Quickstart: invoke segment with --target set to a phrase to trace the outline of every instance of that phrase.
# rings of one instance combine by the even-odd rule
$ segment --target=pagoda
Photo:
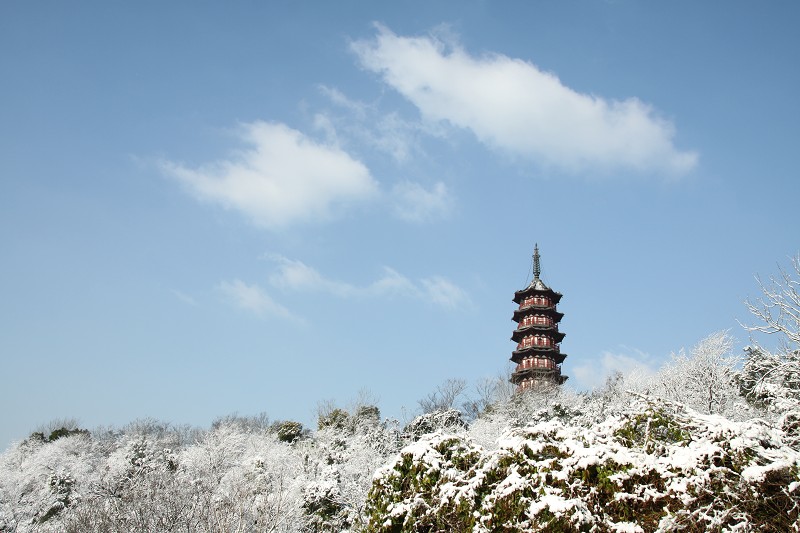
[[[513,301],[520,306],[514,311],[513,320],[518,324],[510,339],[518,343],[516,348],[512,353],[511,360],[517,365],[509,380],[517,386],[517,391],[563,384],[568,378],[561,375],[561,364],[567,356],[560,351],[560,343],[566,335],[557,328],[564,314],[557,311],[557,305],[562,297],[560,293],[553,291],[540,278],[540,258],[537,243],[533,256],[533,279],[527,287],[515,292]]]

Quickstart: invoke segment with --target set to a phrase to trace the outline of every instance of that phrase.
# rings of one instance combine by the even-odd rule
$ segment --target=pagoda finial
[[[540,276],[541,271],[540,266],[540,258],[538,248],[538,243],[536,242],[533,257],[533,270],[534,280],[538,280]]]

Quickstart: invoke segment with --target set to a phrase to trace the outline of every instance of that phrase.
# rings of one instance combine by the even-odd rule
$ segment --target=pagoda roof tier
[[[536,375],[540,375],[541,376],[549,374],[556,374],[561,373],[561,365],[559,365],[554,368],[522,368],[513,372],[510,379],[519,381],[524,379],[528,377],[532,377]]]
[[[553,374],[560,374],[561,370],[560,364],[555,368],[532,368],[520,369],[513,372],[511,376],[511,381],[515,383],[528,377],[541,376],[550,376]]]
[[[520,327],[513,332],[511,340],[515,342],[520,342],[522,338],[528,334],[535,333],[541,333],[551,338],[557,343],[562,341],[566,334],[558,331],[557,327],[551,326],[537,325],[537,324]]]
[[[519,322],[524,316],[533,314],[547,316],[553,318],[557,323],[563,318],[564,314],[557,311],[555,306],[542,306],[530,305],[519,309],[514,310],[513,319],[514,321]]]
[[[568,355],[561,353],[557,348],[537,346],[532,346],[513,351],[510,360],[518,364],[524,359],[528,357],[534,357],[545,358],[553,360],[558,364],[561,364]]]
[[[539,279],[535,279],[529,286],[524,289],[515,292],[513,301],[519,304],[525,297],[532,296],[545,296],[551,299],[556,305],[564,295],[553,290],[548,287]]]
[[[568,376],[560,375],[546,374],[544,373],[534,374],[530,376],[521,376],[517,378],[516,373],[511,376],[510,382],[516,385],[520,385],[523,380],[528,377],[534,378],[538,376],[545,379],[549,379],[554,380],[556,384],[561,385],[568,380]]]

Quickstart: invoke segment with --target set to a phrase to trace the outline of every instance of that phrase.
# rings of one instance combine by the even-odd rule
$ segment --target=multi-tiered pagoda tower
[[[564,383],[568,378],[561,375],[561,364],[567,356],[560,352],[560,343],[566,335],[558,330],[558,325],[564,314],[559,312],[556,307],[562,297],[560,293],[553,291],[539,278],[541,273],[538,246],[536,244],[533,257],[533,280],[526,288],[516,292],[513,301],[520,305],[514,312],[513,319],[518,325],[510,339],[518,343],[510,358],[517,366],[511,377],[511,382],[517,385],[517,391]]]

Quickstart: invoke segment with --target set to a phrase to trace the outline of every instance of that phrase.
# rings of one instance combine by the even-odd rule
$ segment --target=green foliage
[[[378,407],[374,405],[363,405],[356,408],[355,418],[362,422],[376,423],[380,422],[381,413]]]
[[[467,427],[460,412],[455,409],[446,409],[448,410],[434,411],[429,413],[425,413],[417,417],[404,427],[404,433],[413,439],[417,439],[424,435],[441,429],[451,431],[463,429]]]
[[[642,400],[619,417],[611,417],[598,427],[580,427],[571,416],[566,423],[555,417],[530,427],[508,431],[497,450],[486,451],[462,437],[427,436],[402,452],[398,461],[377,474],[367,502],[367,531],[382,532],[442,531],[609,531],[638,527],[645,531],[741,529],[743,523],[753,524],[753,530],[788,531],[800,526],[800,455],[781,441],[782,433],[759,422],[738,425],[718,417],[705,417],[673,403]],[[775,460],[778,448],[790,467]]]
[[[38,518],[37,522],[41,524],[51,520],[65,509],[70,506],[75,483],[75,479],[68,474],[61,472],[57,473],[53,472],[48,479],[48,486],[53,498],[52,502],[45,512]]]
[[[23,443],[26,444],[46,443],[55,441],[61,438],[76,435],[81,435],[90,436],[89,430],[77,428],[69,429],[65,427],[61,427],[51,431],[47,437],[42,431],[33,432]]]
[[[278,439],[283,442],[292,443],[301,438],[304,434],[304,429],[301,423],[294,421],[285,421],[276,423],[276,432]]]
[[[691,439],[691,434],[663,410],[649,408],[644,412],[633,415],[623,426],[614,432],[614,436],[628,447],[643,447],[650,453],[666,444],[681,444],[686,443]]]
[[[467,472],[477,463],[480,456],[479,450],[465,445],[459,438],[443,438],[432,445],[431,453],[417,460],[412,453],[403,453],[388,475],[375,482],[367,500],[366,514],[369,521],[366,527],[366,531],[437,531],[441,530],[466,531],[457,514],[429,512],[432,508],[423,500],[431,497],[440,485],[443,471]],[[393,509],[398,506],[409,506],[413,510],[407,514],[393,513]],[[471,507],[465,503],[456,507],[466,509]],[[421,499],[415,495],[422,495]]]
[[[39,444],[47,442],[46,436],[41,432],[33,432],[24,442],[23,440],[23,444]]]
[[[350,416],[348,412],[340,408],[336,408],[328,413],[319,415],[318,420],[318,429],[321,430],[328,428],[337,429],[343,429],[347,426]]]
[[[89,432],[88,430],[76,428],[77,429],[69,429],[62,427],[51,432],[48,438],[48,442],[52,442],[60,438],[75,435],[84,435],[89,436]]]
[[[314,490],[309,490],[309,486],[304,492],[303,504],[302,506],[307,518],[310,529],[314,531],[335,531],[336,526],[341,524],[344,513],[344,509],[337,496],[335,485],[330,485],[323,488],[313,487]]]

